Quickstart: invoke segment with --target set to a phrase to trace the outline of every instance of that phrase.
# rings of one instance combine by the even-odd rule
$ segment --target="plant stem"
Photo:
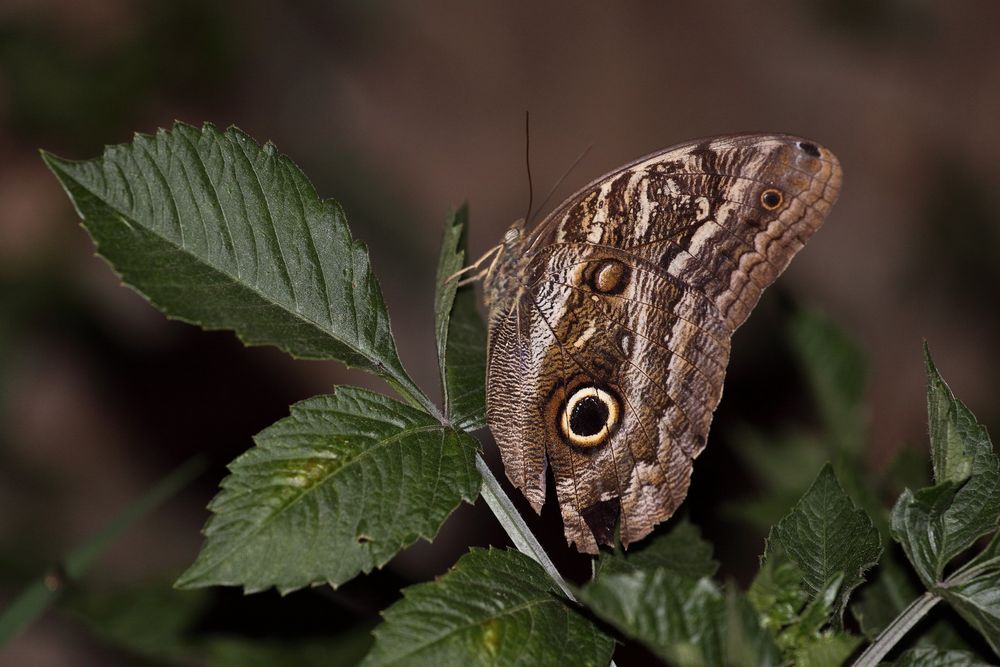
[[[915,600],[905,609],[882,631],[853,664],[853,667],[875,667],[882,659],[909,630],[918,622],[942,599],[932,592],[927,592]]]
[[[487,504],[518,550],[538,562],[569,599],[577,601],[568,584],[562,577],[544,549],[534,536],[490,469],[481,455],[477,454],[476,465],[483,478],[483,484],[481,493]]]

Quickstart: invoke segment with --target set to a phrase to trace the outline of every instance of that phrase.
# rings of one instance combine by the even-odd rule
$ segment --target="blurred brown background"
[[[780,290],[831,315],[861,342],[870,359],[871,466],[881,470],[899,448],[926,446],[921,339],[928,338],[942,372],[960,397],[988,424],[998,424],[997,372],[1000,355],[1000,5],[993,0],[941,3],[912,0],[821,0],[760,3],[600,2],[259,2],[2,0],[0,12],[0,602],[192,452],[208,451],[217,465],[196,487],[127,535],[93,573],[95,582],[125,583],[178,573],[196,555],[204,510],[227,461],[250,445],[250,435],[287,413],[287,404],[345,382],[379,386],[332,363],[293,362],[270,349],[245,350],[232,336],[169,322],[116,280],[78,227],[72,207],[38,157],[39,147],[72,158],[94,157],[103,147],[181,120],[239,126],[261,141],[271,139],[306,171],[321,193],[343,202],[356,235],[369,243],[405,363],[421,385],[435,387],[431,313],[433,273],[442,222],[449,208],[468,200],[472,209],[471,251],[476,255],[495,243],[526,206],[524,111],[530,111],[535,192],[546,192],[585,147],[594,146],[555,199],[629,159],[693,137],[748,129],[805,134],[835,150],[845,167],[845,189],[827,224],[779,282]],[[726,435],[735,424],[780,425],[802,408],[801,385],[781,338],[781,313],[770,294],[735,340],[731,375],[708,450],[696,468],[691,513],[720,546],[724,572],[739,577],[754,566],[763,533],[732,529],[716,517],[715,493],[741,477],[726,449]],[[287,597],[217,593],[250,632],[272,633],[276,613],[321,634],[332,617],[363,624],[394,599],[400,586],[442,572],[470,544],[505,543],[488,513],[477,507],[459,510],[435,545],[415,547],[384,571],[351,583],[331,599],[309,591]],[[134,664],[55,612],[6,649],[12,664]],[[553,551],[564,549],[554,507],[539,525]],[[562,553],[570,572],[586,572],[585,565]]]

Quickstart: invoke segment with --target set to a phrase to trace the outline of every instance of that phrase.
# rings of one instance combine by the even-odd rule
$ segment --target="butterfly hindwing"
[[[600,543],[610,543],[618,521],[623,545],[637,541],[673,514],[686,495],[694,459],[704,447],[713,413],[721,397],[732,331],[744,321],[765,287],[777,277],[823,220],[839,189],[840,169],[831,153],[803,140],[775,135],[743,135],[687,144],[650,156],[599,179],[566,201],[525,237],[510,238],[485,287],[491,316],[486,410],[509,477],[538,511],[544,501],[546,464],[551,465],[568,541],[593,554]]]

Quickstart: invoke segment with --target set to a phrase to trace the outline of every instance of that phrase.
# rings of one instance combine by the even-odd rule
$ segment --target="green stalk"
[[[915,625],[942,599],[932,592],[927,592],[915,600],[905,609],[882,631],[853,664],[853,667],[876,667],[884,657],[914,625]]]

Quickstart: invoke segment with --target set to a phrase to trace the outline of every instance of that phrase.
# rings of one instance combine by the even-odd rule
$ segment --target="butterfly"
[[[843,171],[831,151],[803,138],[777,134],[739,134],[714,137],[676,145],[616,169],[575,193],[530,230],[518,220],[491,254],[492,263],[481,275],[488,312],[487,421],[497,441],[507,476],[539,513],[546,497],[546,467],[551,467],[567,540],[582,552],[597,553],[599,544],[613,544],[616,525],[624,547],[640,540],[673,514],[687,495],[694,461],[704,449],[715,408],[721,399],[732,333],[745,321],[765,288],[774,281],[823,222],[840,191]]]

